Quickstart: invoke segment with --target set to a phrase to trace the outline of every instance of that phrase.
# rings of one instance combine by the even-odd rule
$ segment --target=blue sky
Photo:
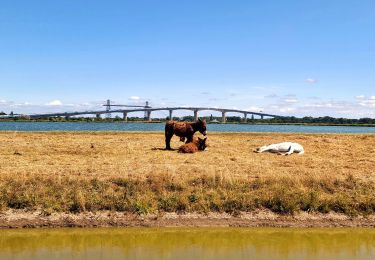
[[[246,109],[286,115],[304,116],[375,117],[375,1],[356,1],[247,1],[243,0],[223,1],[162,1],[83,1],[75,0],[53,1],[31,1],[3,0],[0,4],[0,110],[27,113],[55,111],[95,109],[108,98],[118,103],[135,104],[149,100],[153,106],[197,105]]]

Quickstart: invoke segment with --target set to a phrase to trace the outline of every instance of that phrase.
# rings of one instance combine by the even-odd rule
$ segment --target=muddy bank
[[[89,212],[76,214],[64,213],[54,213],[47,216],[39,211],[30,212],[21,210],[9,210],[0,214],[0,228],[38,228],[45,227],[49,228],[66,227],[375,227],[375,215],[371,215],[366,217],[349,217],[345,215],[336,213],[322,214],[317,214],[301,213],[294,215],[279,215],[267,210],[261,210],[251,213],[240,213],[237,217],[224,213],[197,214],[193,213],[185,214],[167,213],[160,215],[145,215],[143,216],[132,214],[104,211],[95,213]]]

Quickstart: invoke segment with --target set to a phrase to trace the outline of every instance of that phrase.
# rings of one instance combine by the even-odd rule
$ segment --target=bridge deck
[[[32,118],[55,117],[63,116],[64,117],[74,116],[81,115],[98,115],[112,113],[122,113],[126,114],[136,112],[148,112],[150,118],[151,112],[158,111],[165,111],[186,110],[193,111],[195,116],[200,111],[217,111],[223,113],[223,117],[227,113],[238,113],[246,115],[244,116],[251,115],[255,115],[263,117],[282,117],[284,116],[275,115],[266,113],[235,109],[216,108],[212,107],[163,107],[159,108],[146,108],[124,109],[92,111],[69,112],[55,113],[37,114],[23,115]]]

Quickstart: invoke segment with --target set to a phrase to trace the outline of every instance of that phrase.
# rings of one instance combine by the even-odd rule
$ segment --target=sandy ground
[[[70,176],[93,176],[101,178],[120,176],[143,176],[151,172],[155,174],[170,174],[182,178],[187,174],[218,174],[231,178],[247,178],[291,176],[295,178],[310,176],[314,177],[331,176],[338,178],[344,178],[350,175],[365,180],[375,180],[375,135],[304,134],[258,133],[210,133],[208,137],[209,150],[204,152],[190,155],[180,154],[175,151],[163,151],[165,146],[163,133],[61,133],[36,133],[14,132],[0,132],[0,175],[10,174],[14,176],[27,175]],[[305,155],[284,157],[271,154],[256,154],[252,152],[255,148],[263,145],[284,141],[292,141],[301,143],[305,148]],[[175,136],[171,147],[177,148],[182,144]]]
[[[372,184],[375,180],[375,135],[365,134],[302,134],[258,133],[209,133],[209,151],[193,154],[180,154],[175,151],[165,151],[163,133],[66,133],[62,132],[50,133],[0,132],[0,179],[31,179],[44,176],[58,180],[64,176],[73,179],[91,178],[106,179],[120,177],[143,179],[150,175],[164,175],[174,179],[182,179],[193,176],[210,175],[228,180],[241,179],[259,179],[289,177],[296,180],[308,177],[316,179],[325,178],[345,179],[349,176]],[[371,215],[367,217],[351,217],[342,214],[300,213],[292,215],[279,215],[267,210],[258,210],[232,215],[224,213],[209,213],[205,214],[189,213],[168,213],[140,215],[109,211],[70,213],[53,212],[49,214],[37,209],[31,210],[10,209],[3,205],[0,211],[0,227],[5,228],[17,227],[118,226],[240,226],[313,227],[352,226],[375,227],[375,217]],[[263,145],[283,141],[300,142],[305,148],[305,155],[280,156],[268,153],[260,154],[252,153],[255,148]],[[181,144],[175,136],[171,146],[177,148]]]

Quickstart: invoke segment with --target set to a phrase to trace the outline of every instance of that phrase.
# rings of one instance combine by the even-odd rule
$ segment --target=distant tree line
[[[304,117],[300,118],[294,117],[288,117],[266,118],[262,119],[258,118],[248,118],[246,123],[260,123],[281,124],[316,124],[339,125],[346,125],[371,124],[375,124],[375,119],[369,118],[352,119],[346,118],[337,118],[325,116],[326,117]],[[233,123],[244,123],[244,118],[237,116],[226,116],[226,122]],[[222,118],[220,117],[215,117],[209,116],[211,117],[201,117],[208,121],[221,122]],[[187,121],[193,121],[194,118],[191,116],[187,116],[182,118],[182,120]]]
[[[328,124],[339,125],[346,124],[344,125],[361,124],[375,124],[375,119],[369,118],[352,119],[346,118],[337,118],[325,116],[326,117],[304,117],[300,118],[294,117],[286,117],[274,118],[266,119],[267,122],[274,123],[286,123],[311,124]]]

